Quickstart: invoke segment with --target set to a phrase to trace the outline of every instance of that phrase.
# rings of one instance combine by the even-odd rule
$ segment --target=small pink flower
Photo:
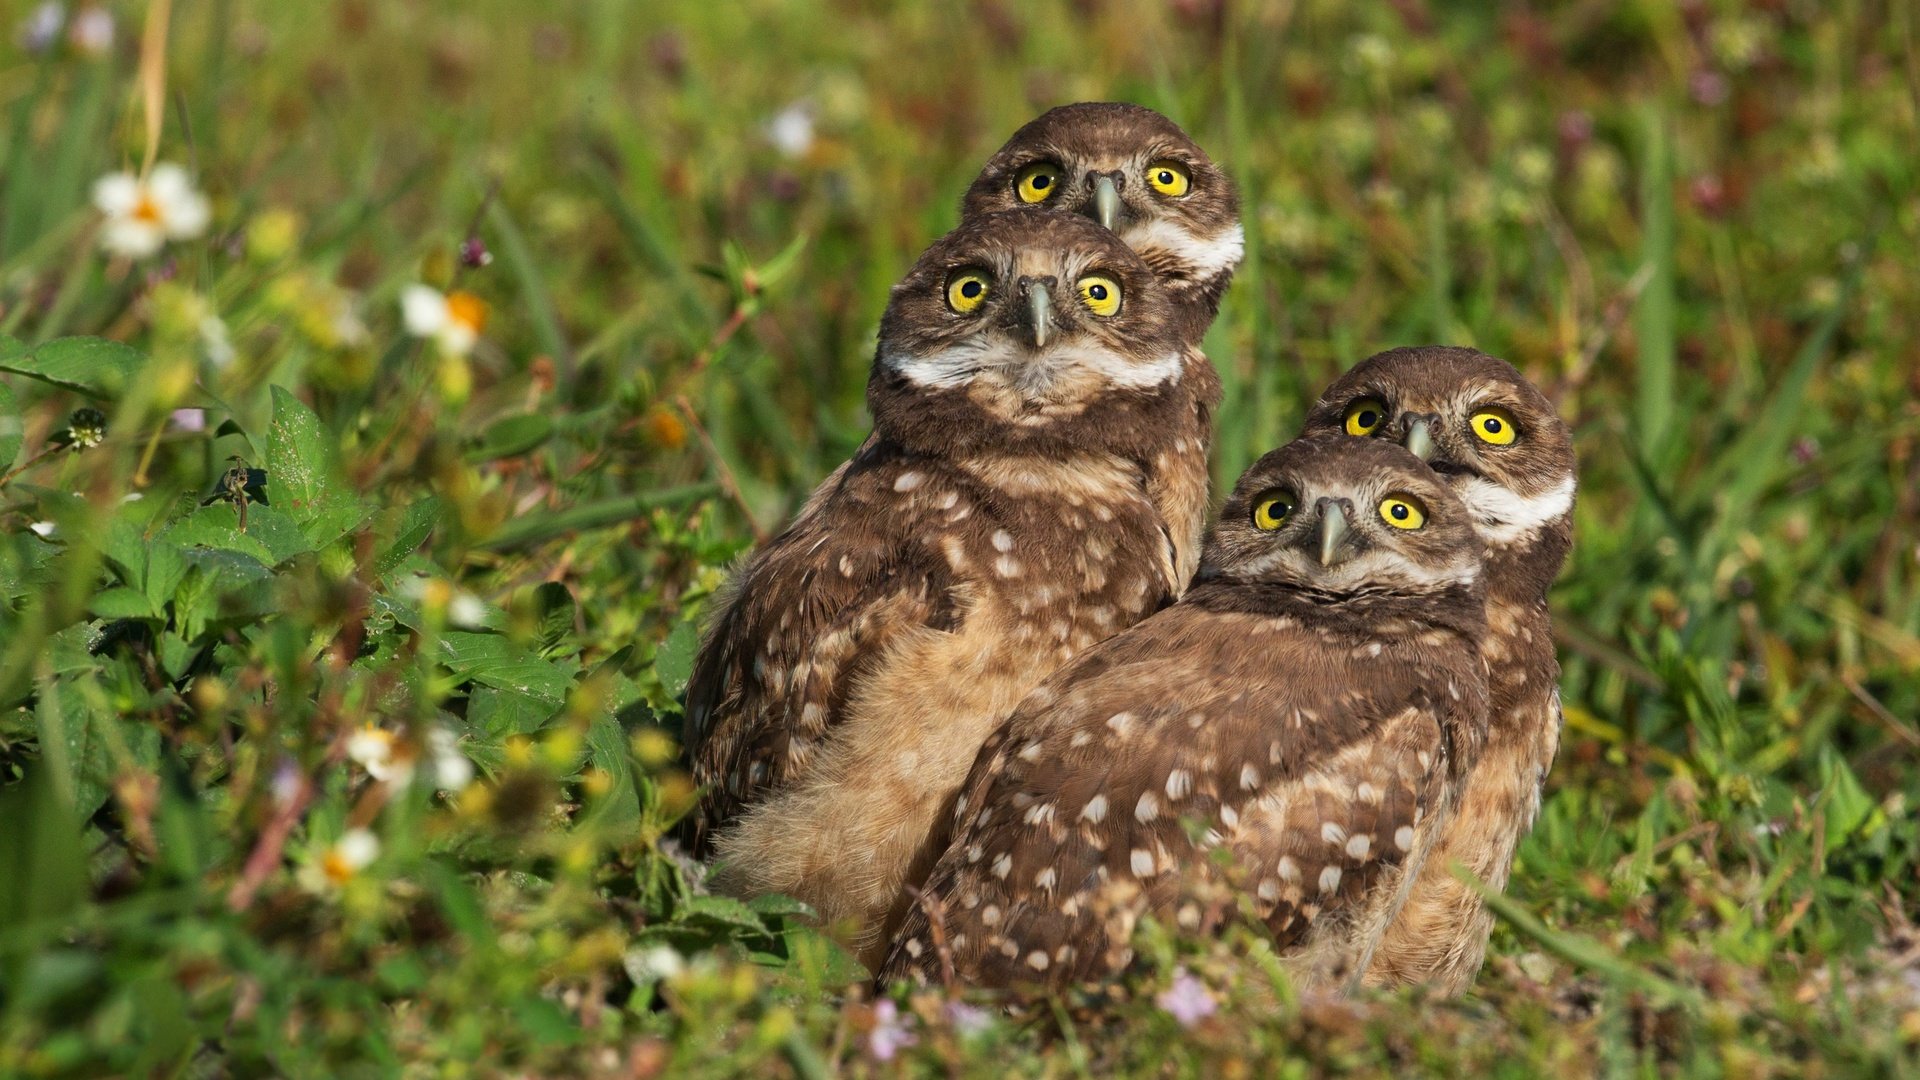
[[[881,1000],[874,1005],[875,1025],[868,1035],[868,1051],[875,1059],[881,1061],[891,1061],[899,1051],[917,1044],[917,1038],[904,1022],[899,1013],[896,1003],[890,1000]]]
[[[969,1037],[984,1033],[992,1024],[992,1015],[988,1010],[959,1001],[949,1001],[945,1010],[948,1022],[957,1033]]]
[[[1170,987],[1156,996],[1156,1004],[1173,1017],[1185,1028],[1191,1028],[1201,1020],[1217,1012],[1218,1003],[1202,981],[1183,969],[1178,969]]]

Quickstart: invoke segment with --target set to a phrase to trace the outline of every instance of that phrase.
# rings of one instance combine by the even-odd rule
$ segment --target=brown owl
[[[1492,921],[1477,893],[1454,877],[1450,866],[1457,860],[1494,889],[1505,889],[1517,843],[1533,825],[1545,776],[1556,752],[1562,720],[1547,594],[1569,551],[1576,476],[1570,433],[1548,400],[1508,363],[1467,348],[1398,348],[1364,360],[1329,388],[1308,415],[1307,430],[1401,441],[1427,460],[1465,504],[1486,546],[1487,635],[1482,649],[1489,668],[1488,737],[1455,816],[1376,953],[1367,981],[1378,984],[1427,983],[1453,994],[1468,987],[1481,964]]]
[[[1165,450],[1183,402],[1180,341],[1171,303],[1150,269],[1106,229],[1072,214],[1018,212],[973,218],[929,248],[891,295],[867,392],[875,430],[858,455],[826,480],[787,529],[756,552],[737,575],[699,654],[687,697],[687,728],[695,778],[705,789],[690,826],[696,842],[717,854],[716,887],[735,894],[787,893],[808,902],[875,961],[889,910],[938,853],[928,843],[982,742],[1028,690],[1070,657],[1166,604],[1177,586],[1168,525],[1149,500],[1141,464]]]
[[[1199,347],[1245,247],[1233,182],[1177,124],[1151,109],[1122,103],[1082,103],[1053,108],[1017,131],[989,161],[969,189],[962,203],[963,217],[1026,207],[1069,211],[1094,218],[1120,236],[1156,273],[1177,308],[1187,346],[1184,386],[1191,403],[1176,438],[1148,467],[1150,489],[1168,521],[1187,525],[1175,531],[1177,564],[1183,588],[1197,565],[1208,500],[1208,457],[1221,388],[1217,374]]]
[[[1228,499],[1195,583],[1180,602],[1088,651],[1041,684],[984,745],[956,805],[954,835],[894,941],[881,977],[1062,985],[1112,975],[1129,963],[1133,924],[1147,914],[1204,934],[1249,903],[1305,986],[1338,989],[1356,980],[1441,826],[1483,734],[1485,684],[1478,642],[1484,631],[1479,542],[1461,504],[1420,460],[1394,445],[1323,436],[1294,442],[1255,463]]]

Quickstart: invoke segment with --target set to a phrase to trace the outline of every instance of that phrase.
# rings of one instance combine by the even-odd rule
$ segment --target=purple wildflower
[[[1178,969],[1170,987],[1156,996],[1155,1001],[1158,1006],[1176,1019],[1183,1027],[1191,1028],[1201,1020],[1217,1012],[1218,1003],[1202,981],[1183,969]]]
[[[890,1000],[881,1000],[874,1005],[875,1025],[868,1035],[868,1050],[875,1059],[881,1061],[891,1061],[900,1050],[913,1046],[917,1042],[917,1038],[904,1022],[899,1013],[896,1003]]]

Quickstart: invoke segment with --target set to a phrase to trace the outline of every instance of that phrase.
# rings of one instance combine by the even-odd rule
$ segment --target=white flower
[[[204,357],[211,367],[223,370],[232,364],[236,355],[226,324],[216,315],[209,313],[200,320],[197,328]]]
[[[790,158],[798,158],[807,154],[814,144],[815,132],[811,106],[803,102],[794,102],[783,109],[766,124],[767,137],[774,147],[782,154]]]
[[[483,628],[487,613],[486,606],[479,598],[468,592],[460,591],[455,593],[448,607],[448,618],[453,625],[468,629]]]
[[[471,351],[486,320],[487,311],[485,303],[472,293],[457,291],[445,294],[428,286],[415,284],[404,289],[401,298],[403,317],[408,332],[417,337],[434,339],[449,355],[464,355]]]
[[[403,787],[411,780],[414,764],[411,756],[402,756],[398,751],[396,736],[393,732],[369,724],[357,730],[348,740],[347,751],[349,757],[364,768],[375,780]]]
[[[210,220],[210,204],[206,196],[194,189],[184,169],[174,164],[160,164],[143,180],[130,173],[114,173],[97,180],[93,192],[95,206],[107,216],[100,243],[107,252],[136,259],[157,253],[168,240],[188,240],[204,234]]]
[[[649,985],[655,982],[676,977],[686,969],[686,958],[671,946],[663,944],[627,952],[623,958],[623,967],[636,984]]]
[[[19,25],[16,36],[17,41],[22,50],[30,54],[42,54],[52,48],[65,24],[66,13],[63,5],[55,0],[47,0],[35,8]]]
[[[104,56],[111,50],[115,39],[115,24],[111,13],[99,6],[90,6],[76,14],[69,30],[69,39],[76,50],[87,56]]]
[[[1217,1011],[1218,1003],[1202,981],[1183,969],[1178,969],[1169,988],[1156,995],[1155,1002],[1163,1010],[1170,1014],[1183,1027],[1190,1028]]]
[[[173,410],[170,417],[172,425],[179,430],[189,432],[204,432],[206,424],[206,413],[204,409],[198,408],[184,408]]]
[[[366,828],[353,828],[343,834],[322,856],[320,867],[326,881],[336,886],[343,884],[375,861],[380,851],[379,839]]]
[[[457,747],[457,737],[447,729],[435,727],[429,734],[428,747],[432,757],[432,769],[435,786],[443,791],[456,792],[464,789],[473,780],[474,770],[472,763]]]
[[[41,521],[30,523],[29,528],[33,533],[45,539],[50,539],[58,533],[58,525],[51,521]]]

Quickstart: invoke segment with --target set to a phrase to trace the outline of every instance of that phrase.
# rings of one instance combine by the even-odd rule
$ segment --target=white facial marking
[[[1158,249],[1174,255],[1186,264],[1187,276],[1196,281],[1204,281],[1235,267],[1243,260],[1245,243],[1243,226],[1237,222],[1210,238],[1196,237],[1172,220],[1156,218],[1144,221],[1124,231],[1121,238],[1135,251]]]
[[[897,371],[910,382],[925,389],[951,389],[964,386],[980,375],[992,371],[1027,394],[1042,395],[1059,380],[1078,374],[1091,374],[1115,388],[1140,389],[1178,382],[1185,368],[1182,354],[1177,350],[1152,360],[1138,361],[1106,349],[1069,341],[1036,351],[1003,338],[981,334],[927,355],[911,355],[893,350],[882,352],[880,364]]]
[[[1453,489],[1474,515],[1476,529],[1488,544],[1508,545],[1531,538],[1542,527],[1564,516],[1571,508],[1575,492],[1575,480],[1570,475],[1553,488],[1537,496],[1525,497],[1484,478],[1470,477],[1457,484]]]

